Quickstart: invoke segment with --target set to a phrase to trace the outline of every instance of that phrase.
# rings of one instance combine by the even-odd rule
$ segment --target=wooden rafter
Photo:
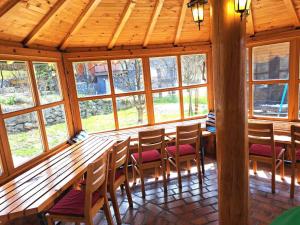
[[[87,20],[95,10],[99,4],[100,4],[101,0],[90,0],[90,1],[86,6],[75,22],[72,26],[70,30],[64,38],[61,44],[60,45],[60,49],[63,50],[67,47],[69,39],[77,32],[82,28]]]
[[[299,17],[298,15],[295,7],[292,0],[284,0],[284,2],[287,8],[293,19],[294,23],[294,24],[296,27],[300,26],[300,22]]]
[[[12,8],[19,2],[22,0],[10,0],[5,4],[4,5],[4,6],[0,8],[0,18]]]
[[[129,0],[122,15],[119,23],[114,33],[108,46],[108,49],[112,49],[114,46],[121,33],[127,22],[132,12],[135,7],[136,3],[135,0]]]
[[[157,2],[151,18],[151,21],[149,26],[144,40],[143,47],[146,47],[148,44],[151,36],[156,24],[162,8],[163,6],[164,0],[157,0]]]
[[[183,27],[184,22],[186,14],[188,0],[183,0],[182,6],[181,9],[180,17],[178,23],[176,34],[175,38],[174,45],[177,45],[180,39],[181,34]]]
[[[49,11],[41,20],[37,25],[29,34],[23,41],[24,45],[28,45],[27,46],[33,43],[37,38],[41,30],[49,24],[52,22],[55,17],[56,14],[61,7],[67,0],[58,0]]]
[[[251,35],[254,35],[255,33],[254,20],[253,15],[253,11],[251,7],[250,12],[250,16],[249,14],[247,18],[248,28],[250,29],[248,33]]]

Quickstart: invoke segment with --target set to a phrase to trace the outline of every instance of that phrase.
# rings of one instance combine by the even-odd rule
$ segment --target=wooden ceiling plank
[[[120,21],[114,33],[108,46],[108,49],[112,49],[115,45],[116,42],[125,26],[132,12],[135,7],[136,3],[135,0],[129,0],[129,1],[126,6],[122,16],[121,17]]]
[[[143,47],[146,47],[148,44],[151,37],[153,31],[157,22],[159,16],[162,8],[163,6],[164,0],[157,0],[157,2],[151,18],[150,24],[149,26],[144,40]]]
[[[9,0],[0,10],[0,18],[5,14],[11,9],[18,3],[22,0]]]
[[[178,23],[176,34],[175,38],[174,45],[177,45],[180,39],[181,34],[183,27],[184,22],[186,14],[187,7],[188,1],[189,0],[183,0],[182,7],[181,6],[181,11]]]
[[[37,39],[40,32],[43,28],[47,26],[47,24],[50,24],[53,19],[54,19],[56,14],[62,7],[62,5],[67,1],[65,0],[58,0],[49,11],[34,28],[27,36],[23,41],[24,45],[28,46],[29,45],[31,44]]]
[[[71,37],[79,31],[84,25],[88,19],[98,6],[100,4],[101,0],[90,0],[90,1],[86,6],[75,22],[72,26],[70,30],[64,38],[61,44],[60,45],[60,50],[65,50]]]
[[[296,27],[300,26],[300,22],[299,17],[297,13],[297,11],[294,5],[292,0],[283,0],[289,12],[293,18],[294,24]]]
[[[247,20],[247,21],[249,24],[248,28],[249,27],[250,28],[249,33],[250,35],[254,35],[255,33],[254,20],[253,15],[253,11],[251,7],[250,11],[250,15],[248,15]]]

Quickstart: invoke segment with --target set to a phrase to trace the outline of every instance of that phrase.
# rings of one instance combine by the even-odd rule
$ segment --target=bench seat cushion
[[[161,159],[161,155],[159,151],[157,150],[150,150],[142,152],[142,163],[146,163],[151,162],[160,161]],[[135,161],[138,162],[139,157],[139,153],[133,153],[132,155]]]
[[[193,145],[187,144],[183,144],[185,145],[180,145],[179,148],[179,155],[182,156],[194,154],[196,153],[195,147]],[[175,157],[176,153],[176,146],[170,146],[166,148],[167,152],[173,157]]]
[[[49,210],[49,213],[52,214],[60,215],[75,216],[83,217],[84,215],[85,194],[85,192],[84,191],[72,189]],[[98,191],[93,194],[92,203],[93,206],[100,198],[100,195]]]

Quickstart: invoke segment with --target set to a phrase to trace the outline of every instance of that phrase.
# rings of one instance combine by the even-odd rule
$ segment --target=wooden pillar
[[[246,18],[241,19],[239,14],[234,12],[234,0],[212,0],[212,32],[213,55],[214,83],[215,108],[216,112],[217,144],[218,179],[219,191],[219,224],[224,225],[244,225],[248,224],[248,198],[249,186],[248,164],[247,131],[246,96],[245,57],[246,49],[245,44]]]

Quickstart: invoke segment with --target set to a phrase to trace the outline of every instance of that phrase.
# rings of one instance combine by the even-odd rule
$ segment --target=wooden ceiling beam
[[[42,29],[52,22],[55,17],[56,13],[62,8],[62,5],[68,0],[58,0],[51,8],[48,12],[34,28],[24,40],[23,39],[23,44],[27,46],[31,45],[38,37]]]
[[[71,37],[79,31],[84,25],[88,19],[98,6],[100,4],[101,0],[90,0],[90,1],[86,6],[75,22],[72,26],[70,30],[64,38],[60,45],[60,50],[65,50]]]
[[[108,49],[112,49],[115,45],[116,42],[125,26],[134,8],[135,8],[136,2],[135,0],[129,0],[129,1],[126,6],[124,10],[119,23],[114,33],[108,46]]]
[[[249,26],[248,26],[250,29],[248,33],[251,35],[254,35],[255,33],[254,20],[253,15],[253,11],[251,7],[250,11],[250,15],[248,15],[247,20],[247,22]]]
[[[9,0],[2,8],[1,6],[0,13],[0,18],[5,14],[11,9],[18,3],[22,0]]]
[[[296,27],[300,26],[300,22],[299,17],[297,13],[297,11],[294,5],[292,0],[283,0],[288,10],[288,11],[291,15],[293,19],[294,23],[294,24]]]
[[[189,0],[183,0],[182,6],[181,7],[181,11],[178,23],[176,34],[175,38],[174,45],[177,45],[180,39],[181,34],[183,27],[184,22],[186,14],[187,7],[188,1]]]
[[[157,0],[157,2],[151,18],[150,24],[149,26],[144,40],[143,47],[146,47],[148,44],[151,37],[153,31],[157,22],[159,16],[162,8],[163,6],[164,0]]]

